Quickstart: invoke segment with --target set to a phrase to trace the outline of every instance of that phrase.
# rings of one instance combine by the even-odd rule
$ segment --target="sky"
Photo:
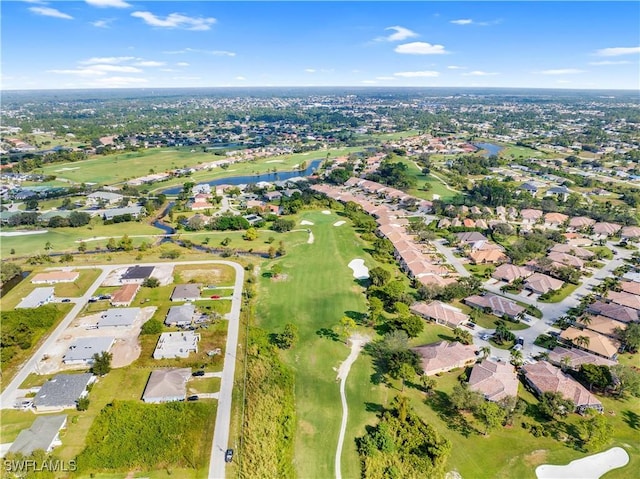
[[[279,2],[257,1],[217,2],[108,0],[64,1],[34,0],[1,0],[0,89],[40,89],[274,86],[505,87],[595,89],[640,89],[640,2],[555,2],[551,1],[487,2],[430,1],[426,2]]]

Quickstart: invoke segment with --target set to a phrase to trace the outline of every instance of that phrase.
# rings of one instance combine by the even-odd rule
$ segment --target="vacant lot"
[[[235,278],[235,272],[233,268],[227,265],[210,264],[212,265],[183,265],[174,267],[174,283],[190,283],[188,282],[201,283],[204,285],[225,286],[233,285]]]

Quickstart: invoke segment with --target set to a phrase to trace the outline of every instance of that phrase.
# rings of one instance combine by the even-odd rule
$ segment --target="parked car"
[[[233,457],[233,453],[234,453],[233,449],[227,449],[225,453],[225,462],[232,462]]]
[[[195,401],[199,400],[199,396],[197,395],[193,395],[188,397],[187,396],[187,401]]]
[[[211,299],[220,299],[220,296],[218,295],[213,295],[212,294]]]
[[[192,376],[196,377],[200,377],[205,375],[205,371],[203,370],[200,370],[193,372]]]
[[[63,303],[67,303],[71,302],[71,299],[67,298],[65,298],[60,301]]]
[[[519,345],[523,346],[524,344],[524,338],[521,336],[517,338],[515,343],[517,344],[515,345]]]

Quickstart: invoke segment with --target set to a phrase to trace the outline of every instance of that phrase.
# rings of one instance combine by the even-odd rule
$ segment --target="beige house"
[[[412,348],[412,350],[419,354],[422,359],[422,365],[425,375],[433,375],[470,365],[476,362],[477,358],[477,351],[474,345],[464,345],[458,342],[452,342],[443,341],[436,343]]]
[[[519,383],[515,369],[511,364],[494,362],[489,360],[485,360],[474,365],[469,380],[469,389],[482,393],[485,399],[492,401],[499,401],[504,398],[509,396],[516,397]]]
[[[621,344],[619,341],[615,340],[591,330],[587,329],[580,330],[576,328],[570,327],[562,332],[560,337],[576,346],[592,353],[612,360],[616,360]],[[584,343],[581,341],[584,337]]]
[[[414,303],[410,308],[413,313],[422,317],[453,328],[457,327],[469,321],[469,316],[465,314],[459,309],[439,301],[434,301],[428,304],[423,302]]]

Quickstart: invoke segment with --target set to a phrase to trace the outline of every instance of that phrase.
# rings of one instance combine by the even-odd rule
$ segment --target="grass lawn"
[[[258,239],[251,241],[243,240],[244,231],[221,231],[189,232],[181,233],[180,238],[184,240],[189,240],[196,244],[206,245],[213,248],[220,248],[224,246],[220,243],[226,239],[230,240],[227,247],[232,249],[267,253],[270,247],[278,247],[280,241],[284,242],[286,247],[292,246],[306,242],[308,238],[308,234],[305,230],[309,227],[297,225],[294,230],[284,233],[278,233],[274,231],[264,229],[258,230]],[[272,243],[268,240],[272,238]]]
[[[219,378],[193,378],[188,384],[188,394],[211,393],[218,392],[220,391],[221,379]]]
[[[59,283],[54,286],[56,297],[81,297],[94,282],[101,273],[101,269],[84,269],[78,270],[80,274],[79,278],[76,281],[67,283]]]
[[[475,323],[484,328],[493,329],[497,328],[497,323],[502,320],[502,319],[492,314],[487,314],[480,310],[477,311],[475,318]],[[529,328],[529,325],[521,321],[517,323],[509,321],[503,321],[508,330],[520,330]],[[466,314],[469,315],[473,309],[473,308],[457,300],[451,302],[451,304],[460,309]]]
[[[560,302],[566,298],[576,290],[580,285],[578,284],[565,283],[565,285],[560,289],[555,291],[553,295],[549,298],[544,300],[538,299],[539,302],[544,303],[555,303]]]
[[[453,198],[457,193],[448,189],[439,179],[431,175],[424,175],[412,160],[401,158],[398,160],[408,166],[408,174],[416,179],[418,187],[406,190],[408,194],[421,198],[429,200],[433,199],[434,194],[439,196],[443,200]],[[425,191],[422,187],[428,182],[429,189]]]
[[[51,252],[73,252],[78,250],[79,241],[84,241],[88,250],[98,247],[104,248],[109,238],[113,237],[117,240],[126,234],[132,237],[134,247],[145,241],[149,243],[153,242],[153,238],[134,237],[140,235],[162,235],[162,231],[144,222],[135,222],[129,222],[109,225],[97,224],[76,228],[61,228],[49,229],[46,233],[30,235],[3,237],[0,243],[0,251],[3,257],[9,257],[12,249],[16,256],[31,256],[39,254],[46,254],[45,245],[49,242],[52,247]],[[53,261],[59,261],[55,257]]]
[[[484,279],[489,278],[491,274],[496,269],[496,265],[488,264],[475,265],[467,263],[463,266],[477,278]]]
[[[228,286],[233,285],[235,280],[235,271],[231,266],[220,264],[212,264],[208,265],[179,265],[174,268],[174,283],[185,283],[189,282],[202,283],[203,285]]]
[[[338,326],[342,315],[365,311],[365,301],[362,288],[356,281],[347,265],[353,258],[363,258],[369,269],[377,264],[363,250],[363,245],[348,225],[337,227],[331,225],[341,218],[335,214],[325,215],[318,212],[305,212],[300,217],[315,223],[311,227],[316,241],[312,244],[303,244],[291,249],[283,258],[263,264],[260,270],[267,271],[276,261],[282,265],[286,280],[274,281],[265,275],[260,277],[260,290],[257,310],[258,326],[270,332],[281,332],[285,323],[292,322],[299,327],[299,340],[296,346],[283,354],[284,361],[294,369],[295,379],[296,411],[295,466],[299,477],[331,477],[342,411],[335,368],[348,356],[349,350],[343,343],[322,336],[322,331]],[[354,370],[359,382],[356,388],[350,375],[348,380],[350,413],[343,451],[343,472],[346,477],[359,477],[359,462],[355,448],[354,438],[363,432],[364,425],[376,419],[366,409],[366,403],[374,399],[369,378],[372,372],[366,360],[357,359]]]

